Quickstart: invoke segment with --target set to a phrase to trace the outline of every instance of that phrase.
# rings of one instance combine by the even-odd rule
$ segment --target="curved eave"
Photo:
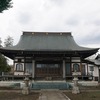
[[[12,59],[14,59],[14,56],[18,55],[16,54],[24,55],[28,53],[32,55],[35,54],[64,54],[69,55],[67,54],[73,55],[77,54],[82,57],[85,58],[94,54],[97,52],[98,52],[99,48],[92,49],[88,50],[65,50],[67,51],[63,50],[38,50],[40,51],[36,50],[10,50],[12,49],[8,50],[10,49],[0,48],[0,52],[6,56]]]
[[[44,51],[53,52],[74,52],[72,51],[81,52],[85,52],[96,51],[97,52],[100,48],[89,48],[82,50],[63,50],[53,49],[49,50],[47,49],[37,50],[23,49],[13,49],[13,46],[12,49],[6,48],[7,47],[3,48],[0,48],[0,52],[10,51],[11,52],[16,51],[14,52],[21,51],[26,51],[37,52],[35,51],[42,52],[46,52]]]

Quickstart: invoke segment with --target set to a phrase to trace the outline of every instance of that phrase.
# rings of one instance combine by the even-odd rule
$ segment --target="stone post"
[[[63,79],[65,79],[66,78],[65,73],[65,60],[63,60]]]
[[[74,83],[72,91],[73,94],[77,94],[81,92],[80,91],[78,85],[78,74],[75,70],[75,72],[73,72],[74,79],[73,80]]]

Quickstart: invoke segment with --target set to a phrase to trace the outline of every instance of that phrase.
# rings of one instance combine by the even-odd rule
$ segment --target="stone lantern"
[[[73,94],[77,94],[81,92],[80,91],[78,85],[78,78],[79,72],[76,71],[76,69],[74,73],[73,71],[73,78],[74,76],[73,83],[74,83],[72,91]]]
[[[25,84],[22,90],[22,94],[29,94],[30,93],[29,82],[29,74],[27,73],[25,73],[25,77],[24,82]]]

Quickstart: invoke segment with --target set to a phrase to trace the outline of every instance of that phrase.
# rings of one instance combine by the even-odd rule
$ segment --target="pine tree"
[[[5,10],[7,10],[12,7],[12,2],[11,1],[13,0],[0,0],[0,13],[1,13]]]

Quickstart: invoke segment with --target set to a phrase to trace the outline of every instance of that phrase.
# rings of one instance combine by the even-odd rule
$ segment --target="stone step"
[[[72,88],[71,87],[71,85],[70,84],[66,82],[67,83],[61,82],[56,82],[54,83],[50,82],[52,83],[48,82],[43,82],[45,83],[41,82],[34,82],[33,84],[32,82],[32,87],[30,88],[35,89],[58,89],[63,90]]]

